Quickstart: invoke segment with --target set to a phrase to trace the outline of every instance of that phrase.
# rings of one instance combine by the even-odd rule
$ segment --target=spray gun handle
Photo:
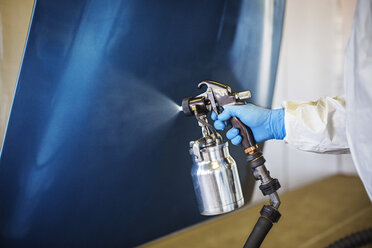
[[[242,138],[241,145],[245,152],[246,153],[248,153],[256,149],[256,142],[253,135],[252,130],[241,122],[237,117],[233,117],[229,120],[233,127],[238,129],[240,134]]]

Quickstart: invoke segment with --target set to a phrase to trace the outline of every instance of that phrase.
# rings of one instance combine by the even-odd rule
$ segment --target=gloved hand
[[[213,111],[211,117],[215,121],[214,125],[216,129],[223,130],[225,127],[224,121],[228,120],[232,117],[236,117],[242,121],[246,126],[250,127],[253,133],[254,137],[257,142],[265,141],[271,139],[282,139],[286,136],[284,120],[284,109],[277,109],[271,110],[259,107],[252,104],[248,104],[244,105],[226,106],[225,105],[224,110],[221,114],[217,116]],[[234,145],[237,145],[241,142],[242,138],[239,134],[239,130],[235,128],[231,128],[226,134],[227,138],[231,140]]]

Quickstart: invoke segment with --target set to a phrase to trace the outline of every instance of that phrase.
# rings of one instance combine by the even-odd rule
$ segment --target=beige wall
[[[32,0],[0,0],[0,146],[2,142],[12,101],[20,65],[23,52],[34,1]]]
[[[286,100],[301,101],[316,100],[323,96],[336,96],[344,94],[343,83],[343,60],[345,48],[349,37],[356,4],[356,0],[287,0],[286,11],[277,78],[273,101],[273,108],[280,108],[282,102]],[[264,152],[268,168],[275,177],[279,178],[282,186],[281,192],[294,189],[333,174],[357,174],[350,155],[351,154],[340,155],[322,154],[300,151],[282,141],[271,140],[265,143]],[[262,200],[259,190],[254,193],[254,200]]]

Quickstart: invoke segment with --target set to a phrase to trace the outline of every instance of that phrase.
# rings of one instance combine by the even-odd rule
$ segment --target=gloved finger
[[[228,120],[232,117],[235,116],[234,107],[237,107],[235,106],[225,106],[224,111],[220,114],[218,116],[218,120],[224,121]]]
[[[236,136],[236,137],[231,140],[231,141],[234,145],[238,145],[242,140],[242,137],[239,135]]]
[[[211,119],[213,120],[217,120],[218,119],[217,115],[213,110],[211,114]]]
[[[214,122],[214,127],[219,130],[223,130],[225,127],[225,125],[223,121],[217,120]]]
[[[232,139],[236,137],[239,133],[239,130],[235,128],[231,128],[226,134],[226,137],[231,140]]]

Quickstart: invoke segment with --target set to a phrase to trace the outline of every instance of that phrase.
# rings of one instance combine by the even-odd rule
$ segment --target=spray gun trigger
[[[229,93],[231,93],[231,88],[227,85],[222,84],[214,81],[206,80],[204,81],[203,81],[198,84],[198,88],[200,88],[204,85],[205,85],[209,88],[216,89],[221,89],[227,91]]]

